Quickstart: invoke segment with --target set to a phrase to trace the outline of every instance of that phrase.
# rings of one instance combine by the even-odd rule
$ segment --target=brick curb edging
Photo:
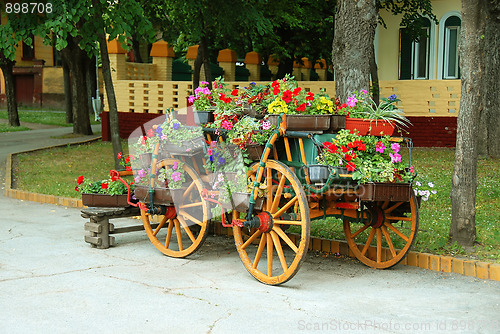
[[[475,260],[458,259],[453,257],[414,252],[410,251],[400,264],[418,267],[435,271],[447,273],[453,273],[475,277],[479,279],[488,279],[500,281],[500,264],[484,262]],[[44,148],[35,150],[8,154],[6,164],[5,196],[17,199],[64,206],[75,208],[83,208],[82,201],[74,198],[62,197],[51,195],[47,195],[12,189],[12,156],[16,154],[36,151],[48,148]],[[350,250],[346,241],[340,240],[334,240],[312,237],[309,246],[309,250],[319,251],[334,254],[338,254],[349,257],[356,258]],[[220,235],[229,236],[233,236],[232,229],[223,227],[219,224],[214,224],[214,233]],[[383,257],[390,253],[389,248],[383,248]],[[73,144],[80,144],[93,141],[100,138],[96,138],[91,140]],[[294,239],[294,235],[289,236]],[[66,144],[59,146],[66,146]]]

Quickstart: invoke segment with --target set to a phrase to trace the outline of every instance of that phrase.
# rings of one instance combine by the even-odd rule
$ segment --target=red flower
[[[78,186],[75,186],[75,191],[77,191],[78,193],[79,189]]]
[[[103,189],[108,189],[109,184],[107,183],[101,183],[102,190]]]
[[[314,93],[310,92],[308,92],[307,95],[306,100],[310,101],[314,100]]]
[[[348,147],[347,149],[343,144],[341,148],[343,153],[345,153],[349,151]]]
[[[126,171],[131,171],[132,170],[131,166],[126,166]]]
[[[288,103],[292,101],[292,96],[293,98],[292,94],[294,94],[289,90],[287,90],[283,92],[283,98],[282,98],[285,103]]]
[[[299,105],[296,110],[300,112],[305,111],[305,108],[306,104],[304,103],[300,105]]]
[[[83,183],[84,177],[83,176],[79,176],[77,180],[77,184],[79,185]]]
[[[346,167],[347,171],[351,171],[351,172],[355,170],[356,166],[354,163],[350,162],[346,165]]]
[[[231,95],[236,96],[237,96],[238,92],[238,89],[234,89],[233,91],[232,89]]]
[[[276,85],[273,89],[273,93],[274,95],[278,95],[280,92],[279,84],[277,87]]]
[[[279,82],[275,80],[276,81],[273,81],[271,85],[274,89],[274,87],[278,87],[279,89],[280,85]]]
[[[153,137],[155,135],[155,131],[153,129],[149,129],[147,132],[147,136],[149,137]]]
[[[146,136],[142,136],[141,139],[141,144],[146,145],[147,143],[147,137]]]
[[[130,163],[131,158],[129,154],[126,159],[126,163]]]
[[[331,153],[333,154],[337,152],[338,148],[332,143],[328,142],[324,142],[323,144],[326,149]]]
[[[121,159],[122,157],[122,152],[119,152],[117,156],[118,159]]]
[[[347,154],[344,156],[344,159],[349,162],[350,161],[351,161],[353,157],[351,155]]]
[[[359,141],[359,143],[357,147],[358,150],[361,151],[366,151],[366,144],[361,141]]]
[[[293,92],[293,96],[297,96],[300,92],[301,91],[301,87],[298,87],[294,89]]]
[[[112,176],[111,177],[112,182],[113,181],[117,181],[118,177],[114,175]]]

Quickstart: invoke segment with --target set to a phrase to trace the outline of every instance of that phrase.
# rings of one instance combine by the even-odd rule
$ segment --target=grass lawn
[[[73,125],[66,123],[66,116],[64,112],[47,109],[40,110],[28,109],[23,108],[18,110],[19,118],[21,122],[33,123],[58,126],[65,127],[69,127]],[[11,127],[7,125],[0,124],[0,132],[21,131],[30,130],[25,127]],[[8,119],[7,109],[0,109],[0,119]],[[100,122],[95,122],[92,118],[91,120],[91,124],[97,124]]]
[[[451,218],[450,183],[453,167],[454,149],[438,148],[415,148],[412,153],[412,161],[418,173],[417,180],[435,183],[436,197],[421,203],[419,231],[413,249],[417,251],[441,254],[471,256],[481,260],[500,263],[500,230],[498,226],[500,219],[500,161],[491,159],[479,160],[478,165],[478,183],[476,209],[477,245],[473,251],[466,254],[464,250],[455,245],[448,245],[448,235]],[[77,177],[81,175],[93,179],[101,179],[109,176],[109,169],[113,168],[111,143],[96,142],[98,143],[54,149],[19,155],[14,171],[16,188],[39,193],[71,197],[79,197],[79,193],[74,190]],[[320,237],[338,239],[345,239],[341,221],[333,218],[313,221],[311,225],[311,235]]]

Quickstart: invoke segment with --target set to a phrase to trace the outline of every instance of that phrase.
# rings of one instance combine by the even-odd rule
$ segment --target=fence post
[[[219,64],[219,65],[224,71],[224,77],[225,81],[235,81],[236,64],[237,56],[236,58],[236,53],[234,50],[226,49],[222,49],[224,50],[220,50],[218,56],[217,60]]]
[[[175,54],[173,49],[167,42],[163,41],[160,41],[153,43],[150,54],[151,57],[153,57],[154,73],[155,71],[154,77],[156,80],[165,81],[172,81],[172,64]]]
[[[269,69],[272,74],[273,79],[276,78],[277,73],[278,71],[279,61],[274,55],[270,55],[267,63]]]
[[[115,82],[118,80],[126,80],[127,72],[125,56],[125,50],[121,46],[120,42],[115,39],[110,41],[107,41],[107,45],[110,63],[112,80]]]
[[[250,81],[260,81],[260,72],[262,60],[262,58],[260,54],[254,51],[252,51],[247,53],[244,61],[245,61],[246,68],[250,71],[250,75],[248,79]]]
[[[300,66],[301,70],[302,78],[303,81],[310,81],[310,73],[312,66],[311,62],[309,61],[307,57],[302,57],[303,65]]]

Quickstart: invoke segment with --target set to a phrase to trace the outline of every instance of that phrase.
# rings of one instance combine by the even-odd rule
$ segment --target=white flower
[[[430,182],[428,183],[429,187],[432,187],[430,188],[434,187],[434,184],[432,182]]]
[[[437,194],[437,191],[435,190],[431,190],[432,195],[433,194]]]
[[[418,181],[416,181],[415,185],[416,183],[416,186],[420,187],[421,185],[422,184]]]

